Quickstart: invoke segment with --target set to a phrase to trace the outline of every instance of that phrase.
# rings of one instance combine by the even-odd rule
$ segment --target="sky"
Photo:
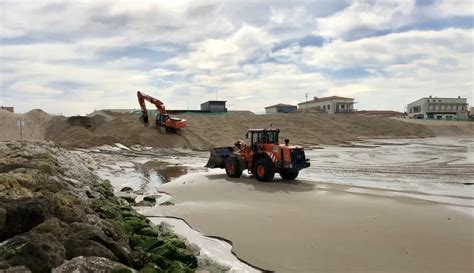
[[[280,103],[296,104],[305,101],[305,93],[310,98],[336,95],[355,98],[355,108],[359,110],[392,110],[403,111],[407,103],[430,95],[440,97],[465,97],[473,105],[474,79],[473,71],[474,53],[474,8],[472,0],[402,0],[252,1],[181,1],[0,1],[0,105],[16,107],[17,113],[39,108],[51,113],[70,115],[90,113],[96,109],[123,108],[139,108],[136,96],[137,89],[162,100],[168,109],[199,109],[201,103],[210,100],[226,100],[229,110],[247,110],[263,112],[265,106]]]

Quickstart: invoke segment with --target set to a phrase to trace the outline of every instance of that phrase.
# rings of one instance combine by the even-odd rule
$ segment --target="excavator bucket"
[[[225,168],[225,163],[226,159],[230,157],[234,152],[234,147],[218,147],[220,148],[215,148],[211,149],[210,153],[210,157],[205,167],[210,168]]]

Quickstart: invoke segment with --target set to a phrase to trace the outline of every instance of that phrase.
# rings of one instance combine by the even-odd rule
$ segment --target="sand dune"
[[[206,114],[196,115],[185,115],[179,116],[187,120],[188,126],[181,135],[167,134],[160,133],[154,126],[144,127],[138,120],[138,116],[129,114],[117,114],[111,119],[98,119],[97,116],[90,118],[88,127],[83,124],[72,124],[64,117],[55,118],[50,122],[47,132],[46,137],[64,146],[75,147],[87,147],[117,142],[127,145],[139,144],[158,147],[187,148],[198,150],[206,150],[212,147],[232,145],[237,139],[243,139],[248,128],[263,128],[272,126],[281,130],[281,138],[289,138],[292,143],[308,146],[323,144],[337,144],[364,138],[430,137],[435,135],[428,128],[415,124],[406,123],[387,118],[355,115],[329,115],[317,113],[294,113],[296,114],[261,115],[235,114],[213,115]]]

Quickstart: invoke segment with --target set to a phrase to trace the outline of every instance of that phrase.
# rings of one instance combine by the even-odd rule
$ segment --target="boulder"
[[[101,244],[97,242],[92,240],[74,239],[66,239],[64,243],[66,250],[66,258],[69,259],[80,256],[92,256],[103,257],[114,261],[118,261],[118,258],[114,255],[112,251],[111,251]]]
[[[114,195],[117,197],[126,200],[127,202],[131,204],[135,203],[135,198],[136,200],[137,195],[133,193],[121,192],[119,192]]]
[[[134,190],[130,187],[124,187],[120,190],[121,192],[132,193],[133,191]]]
[[[71,260],[65,262],[61,265],[53,269],[51,273],[59,273],[82,272],[98,272],[127,273],[131,273],[135,271],[126,266],[120,263],[101,257],[81,257],[76,257]]]
[[[34,272],[50,272],[51,269],[60,265],[65,257],[66,252],[62,244],[51,233],[43,233],[30,232],[16,236],[0,246],[0,260],[4,260],[9,266],[25,266]]]
[[[0,207],[2,207],[4,211],[3,217],[0,215],[3,219],[3,225],[0,229],[0,242],[19,234],[27,232],[47,219],[51,217],[52,213],[52,207],[49,201],[43,198],[30,199],[32,198],[12,199],[0,198]]]
[[[76,241],[92,241],[101,245],[111,252],[114,256],[110,256],[108,252],[101,252],[106,254],[104,255],[86,255],[86,253],[90,253],[91,249],[87,248],[84,250],[87,252],[81,254],[77,247],[73,250],[74,256],[94,256],[105,257],[117,261],[121,261],[128,264],[130,263],[130,257],[131,249],[129,248],[125,233],[121,229],[119,226],[111,222],[104,221],[100,220],[100,224],[94,225],[86,223],[71,223],[71,237]],[[70,249],[66,247],[68,251],[68,259],[70,256]]]

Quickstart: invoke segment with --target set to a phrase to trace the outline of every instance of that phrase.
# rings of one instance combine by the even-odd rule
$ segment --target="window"
[[[443,101],[439,100],[440,103]]]
[[[345,104],[341,105],[341,109],[345,109],[345,105],[343,105]]]
[[[327,109],[330,110],[330,105],[327,105]]]
[[[323,110],[326,110],[326,105],[323,105]]]

